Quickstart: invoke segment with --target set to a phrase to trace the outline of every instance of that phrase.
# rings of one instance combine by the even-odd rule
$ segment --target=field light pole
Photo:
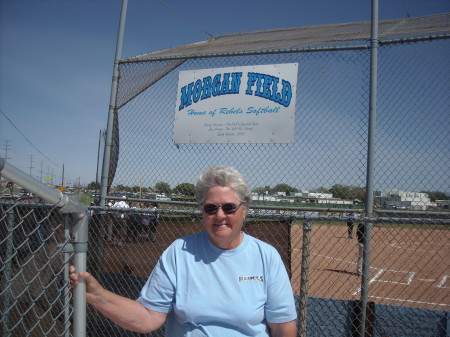
[[[106,137],[103,160],[100,195],[100,206],[106,206],[106,198],[110,169],[110,163],[113,141],[113,128],[114,116],[116,112],[116,101],[118,81],[118,65],[121,57],[123,36],[124,32],[127,7],[128,0],[122,0],[121,14],[120,18],[114,63],[113,74],[110,98],[109,110],[107,124]]]

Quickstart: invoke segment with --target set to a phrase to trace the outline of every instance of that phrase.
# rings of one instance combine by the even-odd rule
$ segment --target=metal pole
[[[118,77],[119,73],[118,68],[119,61],[121,57],[122,45],[127,7],[128,0],[122,0],[121,16],[119,26],[113,72],[108,118],[107,122],[106,139],[104,150],[101,184],[100,195],[100,206],[105,206],[106,202],[106,195],[107,193],[111,154],[113,137],[113,130],[114,114],[117,113],[116,108],[116,101],[118,81]]]
[[[9,164],[4,158],[0,157],[0,171],[3,177],[11,181],[16,183],[20,182],[20,186],[26,189],[32,193],[52,204],[60,208],[60,213],[86,213],[87,207],[77,201],[70,198],[59,190],[55,190],[40,182],[29,175]]]
[[[101,143],[102,133],[102,129],[101,131],[100,129],[99,134],[98,150],[97,159],[96,173],[95,180],[95,191],[98,192],[99,192],[98,187],[97,189],[98,183],[98,177],[99,167],[100,153]],[[98,205],[97,203],[96,205]]]
[[[11,286],[12,274],[12,267],[14,239],[14,213],[12,208],[7,210],[7,236],[8,234],[5,256],[5,261],[4,272],[3,276],[4,280],[3,290]],[[3,325],[2,323],[3,336],[7,337],[11,336],[11,333],[9,325],[9,316],[11,307],[10,304],[10,290],[8,291],[4,291],[2,298],[4,311],[3,309]]]
[[[377,73],[378,69],[377,65],[378,47],[378,0],[372,0],[371,17],[371,21],[370,76],[369,116],[368,144],[367,167],[366,196],[366,216],[371,219],[373,215],[374,193],[373,189],[374,181],[375,150],[376,128],[377,100]],[[366,314],[368,298],[370,256],[371,252],[371,233],[372,225],[371,220],[364,221],[365,231],[365,236],[363,252],[363,263],[361,283],[361,300],[359,335],[365,337],[366,323]]]
[[[312,229],[312,225],[311,221],[305,221],[303,225],[303,232],[302,255],[301,273],[300,288],[299,311],[298,336],[302,337],[306,336],[307,305],[308,298],[309,280],[309,273],[310,251],[311,235]]]
[[[73,232],[74,263],[75,268],[78,272],[82,271],[86,271],[88,243],[88,230],[89,216],[87,215],[79,220],[74,227]],[[86,288],[85,281],[80,278],[80,282],[74,290],[73,305],[73,329],[74,337],[86,337]]]
[[[67,213],[64,217],[64,278],[65,284],[69,284],[70,281],[69,276],[69,263],[70,257],[72,253],[68,248],[68,244],[70,241],[69,216]],[[71,319],[70,312],[70,291],[68,287],[64,287],[64,318],[65,332],[64,337],[70,337],[70,324],[71,326],[70,317]]]

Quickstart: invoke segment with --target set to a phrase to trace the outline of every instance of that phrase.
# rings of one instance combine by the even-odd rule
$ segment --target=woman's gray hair
[[[250,205],[252,198],[252,193],[242,173],[232,167],[222,166],[208,168],[200,177],[196,185],[196,197],[200,206],[203,202],[209,189],[215,186],[229,187],[235,191],[240,201]]]

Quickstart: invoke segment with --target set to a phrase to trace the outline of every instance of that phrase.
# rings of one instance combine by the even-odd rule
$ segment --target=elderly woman
[[[296,336],[296,312],[292,291],[286,270],[278,253],[272,246],[248,235],[241,231],[251,199],[251,192],[241,173],[230,167],[212,167],[201,175],[196,187],[196,196],[203,213],[205,231],[178,239],[163,253],[136,301],[113,294],[105,289],[87,272],[80,272],[79,276],[86,280],[87,302],[123,328],[142,333],[153,332],[165,324],[166,336],[253,336],[292,337]],[[71,267],[71,282],[73,288],[78,282],[78,276]]]

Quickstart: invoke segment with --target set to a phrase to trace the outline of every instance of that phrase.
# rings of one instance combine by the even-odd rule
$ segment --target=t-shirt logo
[[[256,280],[257,281],[264,282],[264,277],[262,276],[239,276],[239,282],[250,281]]]

